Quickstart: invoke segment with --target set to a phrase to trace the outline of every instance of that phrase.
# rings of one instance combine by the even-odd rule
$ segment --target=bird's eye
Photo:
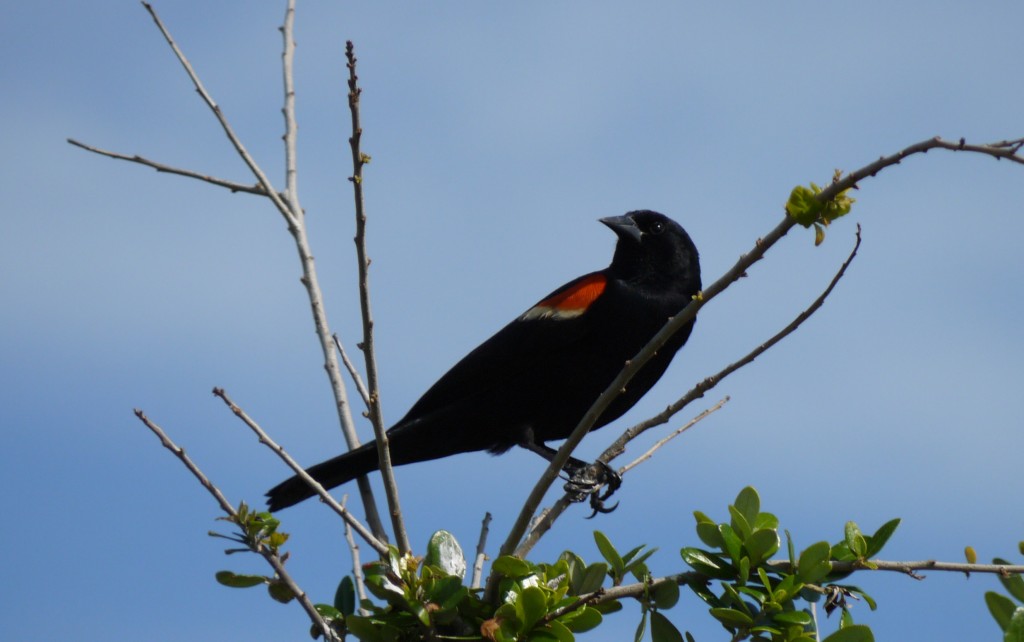
[[[654,234],[659,234],[664,231],[665,227],[664,223],[657,221],[653,221],[648,227],[649,233]]]

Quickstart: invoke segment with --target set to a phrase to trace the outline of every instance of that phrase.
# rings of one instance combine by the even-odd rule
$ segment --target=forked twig
[[[628,429],[605,450],[597,460],[607,463],[625,451],[625,444],[652,427],[663,424],[687,405],[704,394],[731,373],[748,364],[794,331],[815,312],[819,309],[841,279],[856,255],[861,242],[860,225],[857,225],[855,244],[847,258],[837,271],[824,291],[788,325],[739,360],[730,364],[714,375],[704,379],[677,401],[671,404],[659,414]],[[516,555],[524,556],[550,528],[571,504],[570,497],[567,492],[533,525],[516,551]]]
[[[754,247],[740,258],[723,276],[709,286],[666,324],[624,368],[584,415],[571,435],[560,448],[531,491],[499,551],[503,555],[516,550],[545,494],[576,447],[608,406],[636,374],[667,341],[686,324],[693,320],[700,308],[745,274],[775,244],[797,223],[794,218],[787,215],[764,237],[756,241]],[[1004,141],[987,145],[968,145],[961,139],[959,143],[950,143],[936,137],[912,145],[835,180],[815,196],[821,204],[827,203],[846,190],[857,187],[858,182],[900,162],[907,157],[934,149],[980,153],[998,159],[1005,159],[1024,165],[1024,157],[1017,155],[1024,144],[1024,138]],[[489,583],[487,594],[493,596],[493,584]],[[497,582],[497,576],[492,574],[492,581]]]
[[[382,555],[388,555],[388,547],[371,533],[367,528],[344,507],[339,503],[312,477],[278,444],[268,436],[266,432],[239,407],[231,400],[222,388],[214,388],[212,392],[216,396],[222,399],[234,414],[238,417],[257,435],[259,442],[267,446],[276,454],[308,485],[319,495],[320,499],[330,507],[366,541],[375,550]]]
[[[696,385],[682,397],[668,406],[664,411],[628,429],[605,450],[598,459],[607,463],[625,451],[625,444],[652,427],[666,423],[673,416],[693,401],[700,398],[729,375],[752,362],[758,357],[797,329],[819,309],[845,274],[847,269],[857,255],[861,242],[861,227],[857,223],[854,246],[846,259],[823,292],[805,309],[785,327],[737,361],[730,364],[717,373],[706,378]]]
[[[90,152],[116,159],[132,162],[150,167],[159,172],[179,175],[195,179],[215,185],[227,188],[233,192],[242,192],[262,196],[268,195],[261,184],[247,185],[192,171],[160,163],[138,155],[128,155],[103,149],[83,143],[73,138],[67,138],[68,143]]]
[[[191,459],[182,448],[172,441],[162,429],[148,418],[142,410],[136,408],[133,413],[147,428],[157,436],[163,446],[175,455],[196,478],[199,482],[215,499],[224,513],[237,521],[239,516],[237,511],[220,491]],[[308,596],[298,585],[292,576],[288,573],[280,556],[265,546],[258,545],[252,550],[262,556],[274,570],[275,574],[291,591],[316,627],[322,632],[326,640],[338,640],[333,630],[323,619],[315,608]]]
[[[195,70],[149,2],[142,3],[185,71],[201,98],[214,114],[231,144],[257,180],[256,185],[246,185],[171,166],[144,158],[105,150],[68,138],[69,143],[96,154],[137,163],[165,172],[197,179],[236,191],[266,196],[285,219],[296,244],[303,272],[301,281],[307,291],[326,370],[331,386],[342,432],[350,449],[360,445],[353,420],[341,369],[334,346],[305,225],[304,215],[298,200],[297,179],[297,125],[295,117],[295,94],[293,80],[294,46],[293,34],[295,1],[289,0],[284,23],[281,29],[284,41],[283,66],[285,93],[285,129],[286,193],[278,193],[234,131],[221,109],[204,86]],[[368,479],[362,475],[357,480],[368,524],[379,539],[387,539]]]

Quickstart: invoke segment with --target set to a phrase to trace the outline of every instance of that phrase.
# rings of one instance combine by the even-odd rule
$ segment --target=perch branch
[[[673,335],[694,318],[701,307],[735,282],[796,224],[796,220],[785,214],[783,219],[763,238],[757,240],[751,251],[741,256],[725,274],[709,286],[666,324],[624,368],[584,415],[571,435],[560,448],[531,491],[499,552],[500,556],[516,550],[544,496],[575,448],[608,406],[652,356]],[[833,181],[815,197],[822,203],[827,203],[846,190],[858,187],[859,181],[872,176],[914,154],[924,153],[937,148],[955,151],[979,153],[998,159],[1005,159],[1024,165],[1024,158],[1017,154],[1024,145],[1024,138],[1002,141],[986,145],[969,145],[962,139],[957,143],[949,143],[938,136],[909,146],[889,156],[883,156],[876,161]],[[492,574],[487,593],[491,597],[499,576]]]
[[[727,366],[717,373],[704,379],[677,401],[671,404],[662,412],[628,429],[606,449],[598,459],[607,463],[625,451],[625,445],[643,432],[655,426],[667,423],[670,418],[682,410],[686,405],[699,398],[729,375],[755,359],[794,331],[822,305],[842,277],[855,257],[861,241],[860,227],[858,223],[855,244],[850,254],[833,277],[829,284],[819,297],[784,328],[739,360]],[[525,555],[550,528],[571,504],[568,492],[554,504],[544,517],[536,522],[515,552],[518,556]],[[633,465],[620,470],[620,474]]]

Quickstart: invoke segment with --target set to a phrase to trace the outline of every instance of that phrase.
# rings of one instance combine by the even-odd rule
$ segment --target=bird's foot
[[[622,482],[621,476],[606,463],[598,461],[591,464],[583,464],[566,469],[569,476],[564,488],[572,502],[581,502],[589,498],[589,502],[593,512],[587,519],[593,518],[598,513],[610,513],[618,506],[618,502],[607,508],[604,503],[618,490]]]

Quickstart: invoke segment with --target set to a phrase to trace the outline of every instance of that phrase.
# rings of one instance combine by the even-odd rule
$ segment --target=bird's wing
[[[603,294],[608,280],[603,272],[594,272],[578,278],[555,290],[468,354],[439,379],[412,407],[400,424],[486,392],[500,385],[507,385],[521,375],[535,372],[539,362],[551,363],[552,356],[571,349],[586,337],[591,327],[586,314],[591,305]]]

